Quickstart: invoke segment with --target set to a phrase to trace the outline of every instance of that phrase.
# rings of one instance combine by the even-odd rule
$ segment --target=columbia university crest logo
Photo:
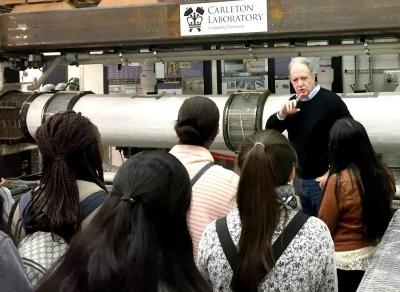
[[[201,7],[197,7],[195,11],[190,7],[186,9],[184,15],[186,18],[187,22],[189,26],[189,32],[192,32],[193,29],[197,29],[199,33],[201,30],[201,25],[203,21],[203,17],[202,16],[204,13],[205,12],[203,8]]]

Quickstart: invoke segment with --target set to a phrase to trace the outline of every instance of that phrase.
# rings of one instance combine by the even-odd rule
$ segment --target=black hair
[[[340,185],[340,172],[347,168],[355,178],[355,182],[361,195],[362,207],[362,220],[364,224],[366,232],[366,239],[375,244],[383,235],[388,225],[392,215],[391,208],[391,201],[395,192],[395,182],[393,177],[389,170],[376,155],[366,131],[362,124],[350,118],[338,120],[331,129],[330,134],[330,166],[329,175],[337,174],[337,186]]]
[[[179,139],[180,144],[194,145],[201,146],[206,146],[213,141],[217,133],[219,125],[219,111],[217,105],[209,98],[201,96],[195,96],[185,100],[180,108],[177,121],[175,126],[175,130]]]
[[[236,292],[243,291],[256,292],[265,274],[259,271],[269,271],[275,262],[272,247],[272,237],[279,221],[283,204],[279,199],[276,188],[287,183],[294,167],[297,163],[297,156],[294,149],[286,138],[276,130],[267,130],[257,133],[254,137],[246,139],[240,148],[239,157],[240,177],[237,194],[237,201],[242,227],[239,243],[239,252],[238,269],[232,280],[232,289]]]
[[[186,220],[186,216],[191,200],[191,186],[189,176],[183,165],[170,154],[158,151],[145,151],[133,156],[122,165],[114,180],[114,185],[110,195],[88,227],[73,240],[66,254],[55,270],[41,284],[37,291],[98,291],[143,291],[156,292],[161,286],[167,291],[209,291],[209,288],[194,264],[192,243]]]
[[[80,229],[81,217],[79,193],[76,180],[83,180],[95,183],[100,187],[106,190],[104,185],[102,163],[100,151],[100,134],[96,127],[86,117],[72,111],[57,113],[51,117],[36,130],[36,141],[42,156],[43,171],[39,186],[32,193],[32,199],[28,205],[26,225],[30,227],[26,230],[27,234],[37,231],[48,231],[60,236],[68,242]]]

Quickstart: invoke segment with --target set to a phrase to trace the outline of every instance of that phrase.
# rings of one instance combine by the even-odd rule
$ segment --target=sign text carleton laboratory
[[[190,4],[184,5],[180,5],[180,21],[181,35],[184,36],[219,34],[249,33],[254,32],[267,32],[267,1],[261,0],[244,0],[242,1],[236,1]]]

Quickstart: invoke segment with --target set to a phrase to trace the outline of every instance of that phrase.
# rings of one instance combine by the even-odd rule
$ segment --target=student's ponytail
[[[237,201],[242,227],[239,245],[239,259],[238,268],[232,281],[232,289],[235,291],[257,291],[258,286],[265,275],[265,272],[271,270],[275,262],[272,246],[272,238],[280,217],[280,212],[282,204],[275,189],[278,186],[287,183],[289,177],[294,165],[296,164],[297,158],[294,150],[287,140],[282,134],[273,130],[269,130],[263,133],[264,139],[255,139],[252,147],[248,150],[249,142],[245,143],[248,152],[244,156],[244,160],[241,169],[241,176],[238,188],[237,197]]]

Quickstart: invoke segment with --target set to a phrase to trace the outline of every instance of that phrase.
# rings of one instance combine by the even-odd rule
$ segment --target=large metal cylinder
[[[156,96],[98,95],[85,92],[59,92],[55,93],[32,94],[22,106],[20,117],[20,125],[26,136],[34,137],[37,128],[51,115],[58,111],[72,109],[85,115],[98,127],[105,145],[141,147],[172,147],[177,141],[174,126],[180,106],[188,96]],[[283,103],[289,99],[289,95],[268,95],[264,92],[242,92],[227,96],[209,96],[218,106],[220,113],[220,131],[211,148],[236,150],[243,138],[264,127],[268,117],[279,110]],[[347,94],[342,97],[353,117],[365,126],[376,151],[380,153],[389,153],[397,155],[400,151],[400,116],[397,111],[400,106],[400,92],[391,93]]]
[[[174,129],[174,125],[177,118],[179,109],[184,100],[190,96],[164,96],[160,97],[115,95],[106,95],[66,93],[58,93],[56,94],[42,94],[29,104],[29,108],[26,112],[26,123],[28,131],[27,135],[34,137],[37,128],[52,114],[56,112],[71,109],[80,112],[91,120],[98,128],[102,136],[102,140],[104,145],[166,148],[171,147],[178,142]],[[220,131],[212,145],[213,149],[236,149],[245,136],[249,135],[262,128],[261,118],[266,96],[266,92],[242,92],[230,96],[209,96],[216,104],[220,113]]]
[[[76,104],[73,109],[78,112],[82,112],[87,117],[97,126],[102,136],[103,143],[107,145],[143,147],[153,147],[158,148],[171,147],[177,143],[177,137],[174,131],[174,125],[178,115],[178,111],[182,103],[189,96],[168,96],[159,98],[116,96],[88,95],[81,98]],[[220,121],[222,125],[222,114],[227,97],[212,97],[212,99],[217,105],[221,114]],[[226,148],[221,130],[214,142],[216,148]]]
[[[376,152],[381,153],[385,153],[400,154],[400,115],[398,111],[400,104],[400,94],[396,92],[387,92],[385,93],[373,93],[351,94],[342,94],[342,98],[354,119],[362,123],[366,129],[372,143]],[[264,126],[269,116],[278,111],[285,102],[289,99],[290,95],[273,95],[268,98],[264,108],[263,121]]]

